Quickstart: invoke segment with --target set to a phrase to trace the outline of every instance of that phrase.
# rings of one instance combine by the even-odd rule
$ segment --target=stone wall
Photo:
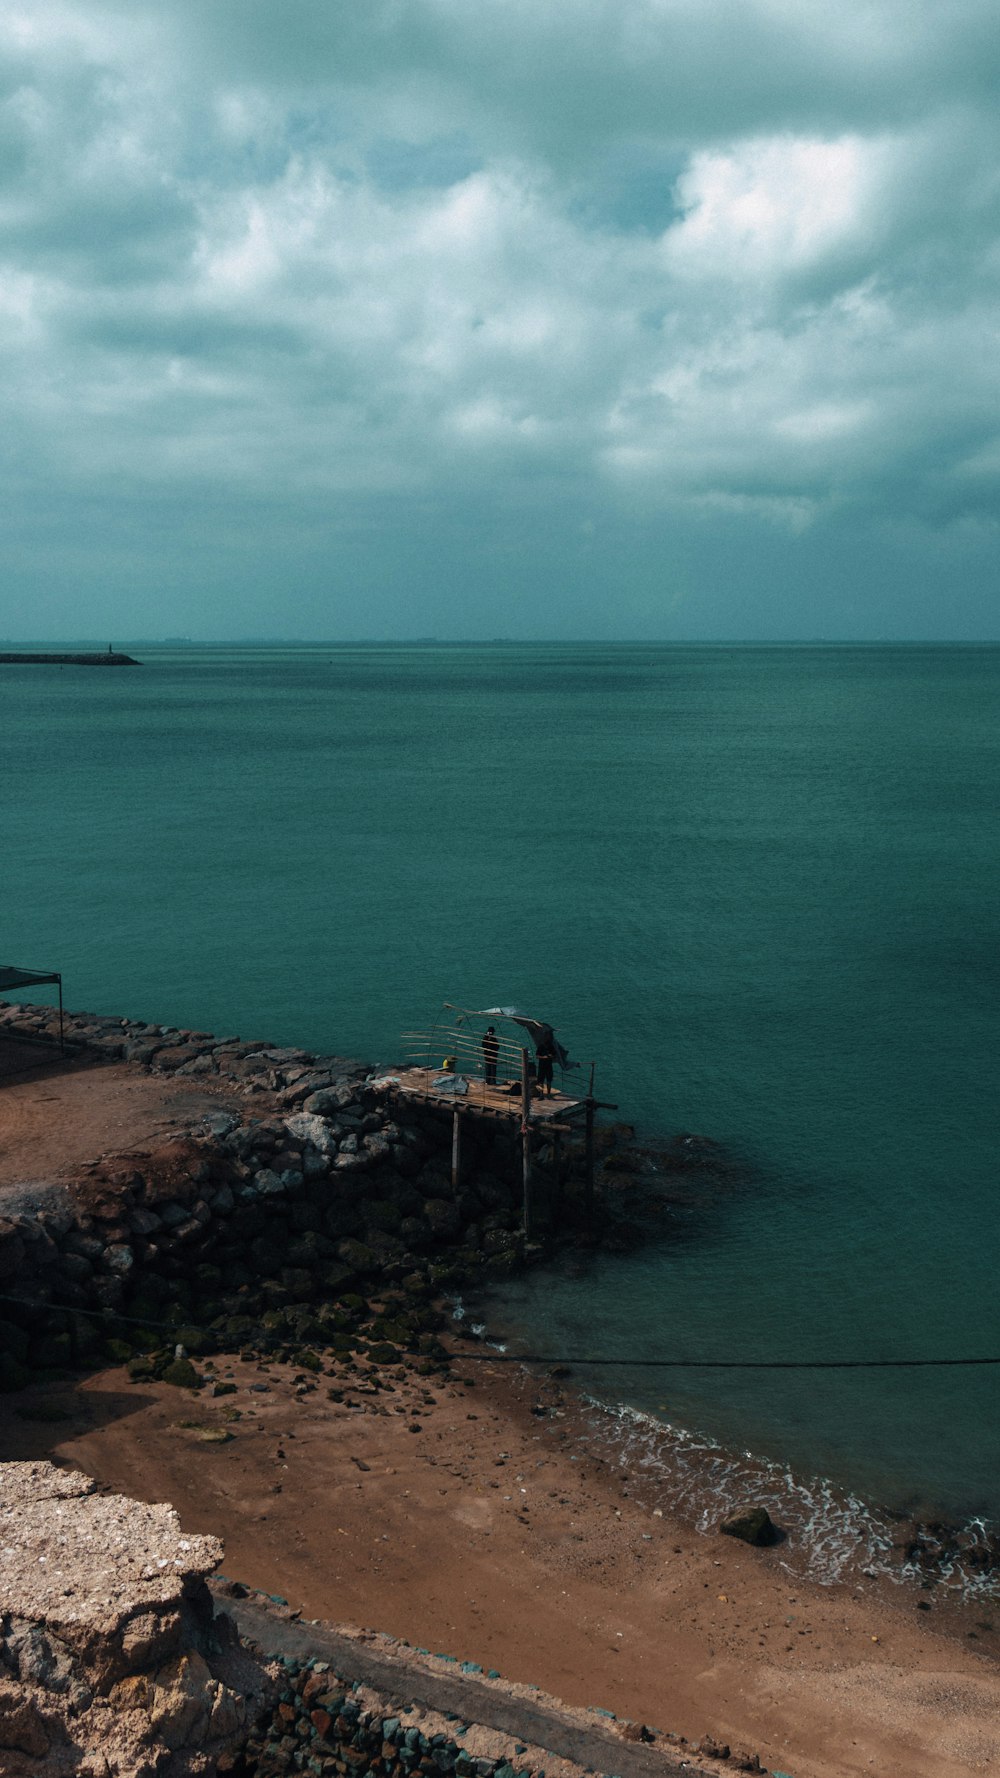
[[[17,1213],[0,1217],[0,1388],[17,1388],[36,1371],[125,1358],[178,1343],[190,1352],[263,1340],[294,1345],[345,1340],[372,1297],[389,1298],[394,1307],[377,1332],[385,1344],[419,1345],[436,1323],[426,1307],[440,1292],[486,1274],[507,1272],[524,1260],[514,1126],[465,1120],[462,1186],[454,1192],[450,1176],[450,1115],[397,1098],[363,1066],[335,1057],[78,1014],[67,1016],[67,1033],[91,1053],[154,1073],[200,1077],[225,1089],[233,1109],[211,1114],[190,1131],[147,1152],[104,1156],[56,1194],[41,1188]],[[0,1010],[0,1025],[51,1035],[56,1021],[50,1009],[11,1007]],[[548,1154],[541,1151],[537,1194],[544,1205]]]

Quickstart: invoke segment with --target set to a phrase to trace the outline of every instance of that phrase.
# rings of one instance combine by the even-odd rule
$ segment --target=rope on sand
[[[665,1369],[811,1370],[885,1369],[900,1368],[949,1368],[1000,1365],[1000,1357],[846,1359],[780,1360],[570,1356],[490,1351],[452,1352],[449,1357],[460,1362],[539,1364],[554,1366],[619,1367]],[[61,1314],[90,1316],[105,1322],[160,1329],[175,1334],[180,1325],[207,1333],[215,1330],[201,1328],[192,1318],[182,1324],[124,1315],[109,1309],[91,1309],[73,1305],[47,1303],[0,1293],[0,1302]]]

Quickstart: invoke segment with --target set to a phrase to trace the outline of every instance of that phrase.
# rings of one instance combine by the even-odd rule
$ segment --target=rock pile
[[[422,1774],[458,1778],[533,1778],[533,1768],[523,1763],[524,1745],[512,1743],[507,1752],[485,1757],[471,1753],[462,1742],[469,1725],[460,1725],[460,1731],[420,1720],[426,1713],[388,1705],[360,1683],[341,1680],[324,1661],[305,1661],[284,1657],[281,1687],[269,1720],[249,1737],[233,1772],[267,1778],[301,1770],[321,1778],[419,1778]]]
[[[359,1063],[192,1033],[71,1014],[67,1026],[89,1049],[144,1069],[219,1077],[239,1089],[247,1109],[210,1115],[198,1129],[145,1153],[106,1157],[86,1168],[56,1201],[40,1193],[37,1207],[0,1220],[0,1388],[18,1388],[33,1372],[104,1360],[121,1362],[136,1353],[180,1342],[191,1352],[264,1340],[292,1346],[349,1339],[352,1322],[373,1294],[394,1291],[406,1310],[375,1336],[386,1346],[415,1343],[435,1325],[425,1306],[438,1292],[484,1270],[501,1273],[521,1263],[524,1252],[510,1133],[503,1125],[470,1128],[465,1141],[466,1183],[452,1190],[447,1118],[392,1097]],[[51,1011],[13,1007],[0,1011],[0,1023],[50,1028]]]

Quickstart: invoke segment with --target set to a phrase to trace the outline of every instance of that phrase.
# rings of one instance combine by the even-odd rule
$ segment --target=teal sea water
[[[392,1065],[404,1030],[428,1025],[445,998],[469,1005],[521,1002],[551,1019],[573,1055],[597,1061],[597,1089],[650,1136],[688,1129],[714,1138],[745,1163],[744,1184],[678,1210],[668,1237],[640,1253],[528,1276],[490,1305],[491,1321],[531,1349],[621,1357],[594,1389],[672,1424],[706,1475],[706,1440],[890,1506],[1000,1518],[1000,1369],[737,1373],[630,1370],[629,1358],[1000,1356],[996,1053],[1000,974],[996,925],[999,648],[526,646],[483,648],[139,649],[140,670],[0,667],[2,961],[63,970],[68,1005],[337,1050]],[[656,1421],[629,1420],[632,1460],[655,1459]]]

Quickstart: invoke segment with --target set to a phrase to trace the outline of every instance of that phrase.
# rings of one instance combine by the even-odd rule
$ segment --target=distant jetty
[[[102,653],[42,653],[15,651],[0,653],[0,664],[28,664],[98,666],[136,666],[141,664],[129,655],[108,650]]]

